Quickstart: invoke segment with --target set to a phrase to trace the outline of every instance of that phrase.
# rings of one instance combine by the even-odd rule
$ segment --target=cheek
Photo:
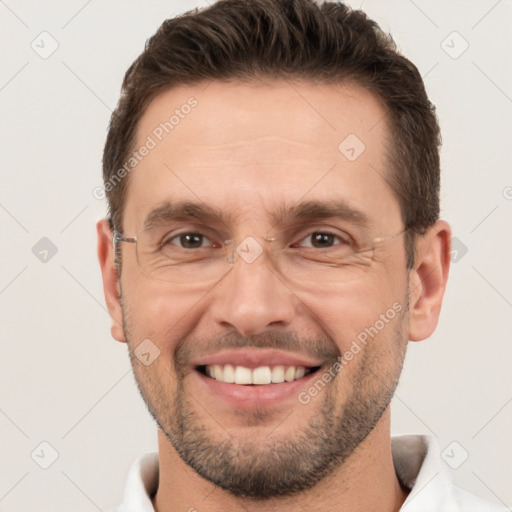
[[[370,337],[369,331],[374,334],[376,329],[385,336],[391,336],[397,318],[401,311],[405,310],[405,283],[392,282],[388,279],[382,279],[375,275],[371,280],[359,281],[336,291],[331,289],[323,294],[302,295],[301,298],[311,312],[317,326],[333,339],[342,353],[350,348],[353,341],[358,339],[364,343],[365,338]]]
[[[163,283],[149,279],[144,276],[135,276],[126,279],[127,286],[123,286],[123,300],[125,312],[125,318],[130,338],[129,342],[134,348],[143,340],[148,339],[156,345],[166,360],[170,362],[178,343],[192,332],[197,322],[197,316],[201,306],[201,299],[202,295],[182,288],[178,289],[169,283]]]

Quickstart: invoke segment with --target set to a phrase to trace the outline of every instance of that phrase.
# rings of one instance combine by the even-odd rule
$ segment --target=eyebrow
[[[182,220],[197,219],[203,222],[216,223],[229,221],[231,216],[226,217],[224,213],[214,208],[201,203],[196,203],[188,201],[166,201],[151,211],[146,217],[144,224],[144,230],[148,230],[166,222],[177,220]]]
[[[267,212],[275,224],[288,223],[298,220],[303,221],[310,221],[324,219],[338,219],[350,222],[359,227],[366,228],[369,224],[369,217],[363,212],[353,207],[343,200],[336,199],[324,201],[313,200],[301,202],[296,204],[280,206],[275,212]],[[227,214],[216,208],[200,203],[178,200],[180,201],[166,201],[149,212],[144,222],[144,230],[148,230],[167,222],[178,220],[185,220],[196,219],[205,223],[220,223],[227,226],[240,218],[240,214],[233,213]]]
[[[365,213],[353,207],[343,200],[339,199],[334,200],[320,201],[307,201],[292,205],[279,207],[276,212],[272,214],[272,218],[276,223],[287,222],[298,220],[308,221],[333,218],[348,221],[360,227],[366,228],[369,224],[369,218]]]

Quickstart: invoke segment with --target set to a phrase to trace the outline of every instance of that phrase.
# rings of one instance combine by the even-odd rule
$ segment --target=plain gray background
[[[137,455],[156,449],[156,429],[140,398],[131,373],[126,347],[112,340],[96,256],[95,221],[105,214],[105,203],[92,195],[101,182],[100,160],[110,114],[117,101],[123,73],[164,19],[206,2],[168,1],[59,0],[47,1],[0,0],[0,159],[0,219],[2,248],[0,257],[0,511],[43,512],[104,510],[120,501],[128,468]],[[512,376],[510,372],[512,331],[512,177],[511,173],[512,97],[511,43],[512,3],[508,0],[452,1],[366,0],[361,7],[395,37],[402,51],[421,69],[431,100],[437,105],[443,134],[442,217],[451,223],[456,239],[451,274],[439,327],[430,340],[410,345],[403,376],[393,403],[393,434],[425,433],[436,437],[452,467],[456,483],[481,496],[512,506],[510,480],[512,461]],[[360,8],[361,0],[349,3]]]

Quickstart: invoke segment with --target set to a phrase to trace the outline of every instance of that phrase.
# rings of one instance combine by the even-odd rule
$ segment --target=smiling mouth
[[[311,367],[288,365],[261,366],[253,368],[248,368],[243,366],[227,364],[223,365],[216,364],[212,365],[201,365],[196,367],[197,371],[205,376],[224,383],[250,386],[253,385],[259,386],[263,385],[276,384],[295,381],[319,370],[321,366]]]

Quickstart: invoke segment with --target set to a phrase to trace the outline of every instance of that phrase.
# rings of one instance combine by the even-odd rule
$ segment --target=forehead
[[[238,217],[256,222],[285,203],[295,203],[301,200],[332,200],[341,198],[354,207],[377,218],[385,212],[388,217],[399,214],[398,205],[385,179],[386,134],[385,112],[378,100],[363,88],[350,84],[327,85],[276,80],[268,82],[212,82],[174,88],[161,94],[153,100],[139,122],[134,150],[144,154],[130,173],[124,212],[125,226],[140,227],[145,216],[158,205],[173,200],[192,200],[205,203],[214,208],[236,212]]]

